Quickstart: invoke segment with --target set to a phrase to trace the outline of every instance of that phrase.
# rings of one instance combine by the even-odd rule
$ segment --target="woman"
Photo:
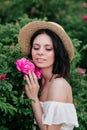
[[[29,56],[37,67],[41,69],[42,73],[42,80],[41,87],[38,83],[36,76],[33,72],[29,72],[29,76],[25,75],[25,81],[26,79],[27,83],[25,86],[25,92],[28,98],[30,99],[34,99],[36,101],[31,103],[31,104],[35,118],[36,121],[40,129],[41,130],[73,130],[74,126],[78,127],[78,122],[75,108],[73,102],[71,85],[70,87],[69,83],[64,79],[68,76],[70,67],[70,63],[74,55],[74,52],[73,45],[70,39],[64,30],[60,25],[53,22],[37,21],[28,24],[23,27],[20,31],[18,39],[21,46],[22,53],[23,53]],[[38,93],[41,88],[41,93],[40,97],[38,97]]]

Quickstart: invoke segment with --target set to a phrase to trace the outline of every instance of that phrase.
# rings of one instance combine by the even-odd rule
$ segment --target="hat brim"
[[[22,28],[19,33],[18,40],[18,41],[21,46],[21,50],[23,54],[28,55],[30,52],[30,40],[32,36],[37,30],[42,29],[48,29],[56,33],[60,38],[64,45],[66,50],[67,50],[69,56],[70,62],[73,58],[74,54],[74,48],[72,42],[70,38],[64,30],[60,25],[53,22],[39,21],[36,21],[29,23]]]

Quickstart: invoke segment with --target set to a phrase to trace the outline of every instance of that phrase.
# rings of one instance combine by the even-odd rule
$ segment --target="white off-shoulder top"
[[[66,103],[54,101],[47,101],[43,102],[40,102],[43,112],[42,119],[42,124],[49,125],[55,125],[62,124],[62,125],[60,130],[73,130],[74,127],[78,127],[79,126],[77,116],[76,110],[74,104],[70,103]]]

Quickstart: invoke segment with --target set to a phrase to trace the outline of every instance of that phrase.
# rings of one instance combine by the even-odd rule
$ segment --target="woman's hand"
[[[34,72],[29,72],[29,74],[24,76],[24,78],[26,81],[27,82],[25,86],[25,92],[28,97],[28,98],[33,99],[34,99],[34,100],[38,98],[38,93],[40,86],[39,86],[37,78]]]

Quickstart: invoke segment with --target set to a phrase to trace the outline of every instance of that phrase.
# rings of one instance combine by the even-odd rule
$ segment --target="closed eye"
[[[34,50],[39,50],[39,48],[37,47],[33,47]]]
[[[52,48],[48,48],[50,49],[46,48],[47,51],[50,51],[54,49]]]

